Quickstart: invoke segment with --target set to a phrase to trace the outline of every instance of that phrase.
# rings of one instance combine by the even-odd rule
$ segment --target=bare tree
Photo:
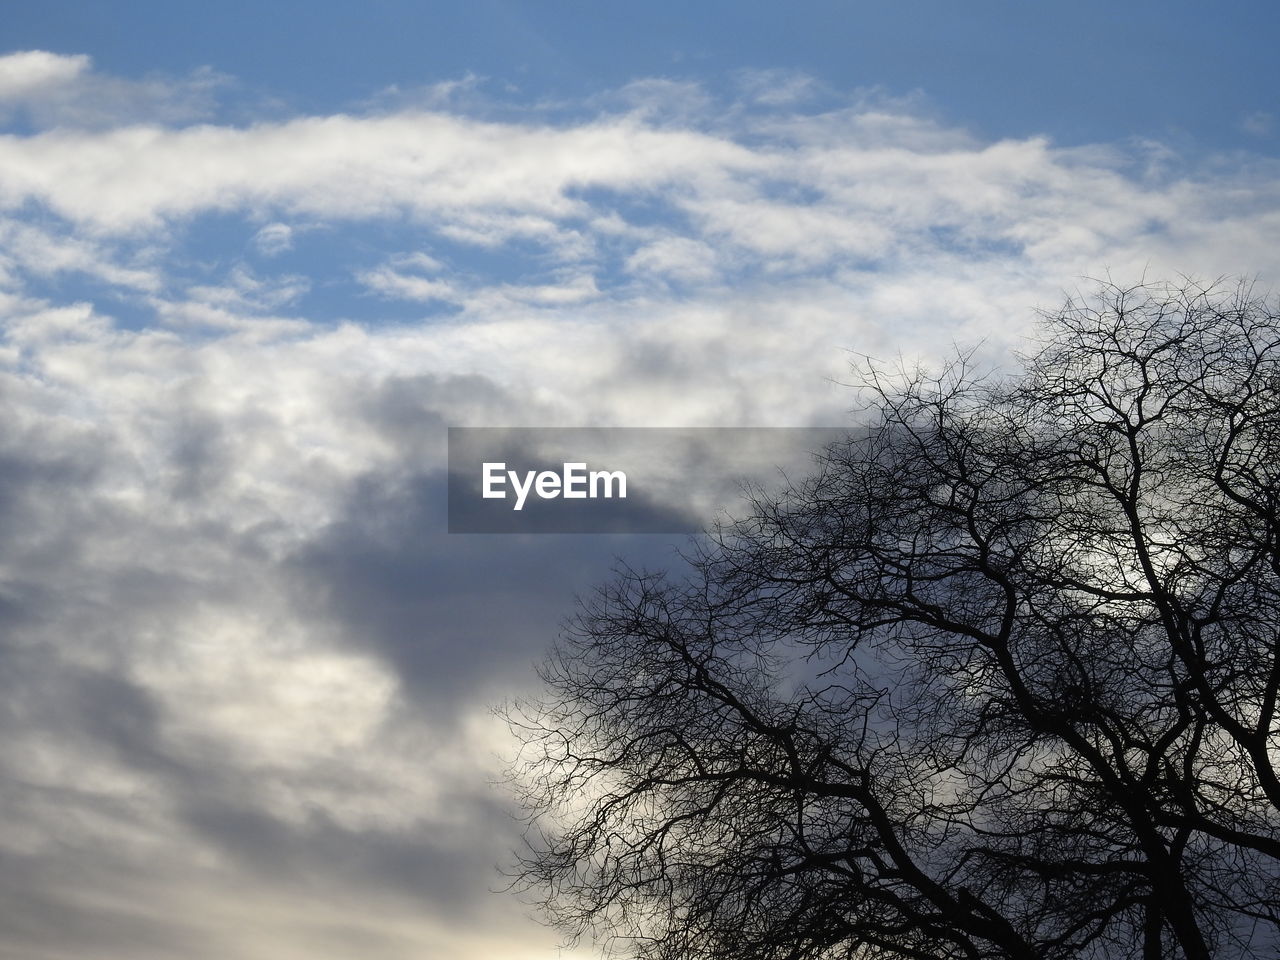
[[[720,531],[700,548],[687,578],[625,570],[586,604],[545,667],[548,697],[521,713],[532,829],[519,876],[572,936],[596,935],[623,954],[667,960],[807,960],[811,958],[973,958],[1274,957],[1280,949],[1280,512],[1280,310],[1245,287],[1104,286],[1046,318],[1038,346],[1016,377],[980,378],[963,358],[938,374],[870,375],[870,425],[821,453],[817,473],[779,497],[755,499],[749,519]]]

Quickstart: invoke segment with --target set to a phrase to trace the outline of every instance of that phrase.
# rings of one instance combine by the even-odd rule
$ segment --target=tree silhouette
[[[978,377],[963,357],[935,375],[870,373],[868,426],[819,454],[816,474],[779,496],[755,498],[749,517],[705,540],[684,579],[626,569],[585,604],[544,668],[548,696],[521,712],[531,829],[519,876],[572,936],[596,935],[623,954],[667,960],[803,960],[810,958],[973,958],[1274,957],[1280,949],[1280,716],[1280,321],[1276,305],[1242,287],[1103,286],[1045,318],[1038,345],[1015,377]]]

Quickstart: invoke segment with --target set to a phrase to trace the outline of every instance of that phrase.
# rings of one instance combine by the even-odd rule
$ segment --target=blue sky
[[[958,345],[1007,370],[1038,318],[1093,282],[1244,276],[1273,291],[1280,265],[1280,113],[1273,4],[1109,3],[406,3],[52,3],[6,10],[0,53],[0,579],[0,863],[0,956],[33,960],[318,960],[593,956],[588,944],[565,954],[513,897],[494,895],[495,867],[518,841],[509,790],[497,785],[512,741],[490,705],[537,690],[533,667],[563,618],[620,553],[636,564],[674,564],[676,543],[657,538],[451,537],[444,532],[445,426],[798,426],[853,423],[855,357],[935,367]]]
[[[990,138],[1046,133],[1065,145],[1150,136],[1208,150],[1250,149],[1275,154],[1280,138],[1248,132],[1246,118],[1275,111],[1279,74],[1273,50],[1280,14],[1272,3],[1231,1],[1210,6],[1186,0],[1124,2],[1029,3],[1013,0],[795,3],[727,2],[627,4],[551,1],[534,4],[484,0],[466,4],[378,0],[365,4],[273,2],[105,4],[56,0],[43,4],[24,4],[6,13],[5,42],[11,49],[34,48],[93,55],[102,69],[124,76],[159,70],[179,75],[204,64],[234,76],[258,95],[267,92],[302,110],[334,109],[376,94],[387,87],[431,84],[475,73],[530,98],[584,98],[647,75],[722,83],[736,70],[774,68],[804,71],[838,91],[879,86],[898,96],[920,91],[944,114]]]

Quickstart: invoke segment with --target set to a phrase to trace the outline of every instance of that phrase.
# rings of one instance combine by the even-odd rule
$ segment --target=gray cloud
[[[304,598],[301,603],[323,603],[326,616],[343,624],[343,634],[368,645],[393,662],[415,706],[446,722],[462,705],[523,687],[530,680],[530,669],[555,637],[576,595],[606,577],[618,555],[665,565],[675,561],[673,545],[684,542],[681,536],[532,534],[504,536],[446,534],[445,474],[441,471],[392,485],[373,478],[360,484],[345,506],[345,517],[313,541],[294,561]]]

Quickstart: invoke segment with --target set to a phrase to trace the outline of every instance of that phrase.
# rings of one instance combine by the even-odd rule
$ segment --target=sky
[[[98,3],[51,0],[6,11],[0,34],[0,716],[0,960],[342,960],[593,957],[590,944],[565,949],[504,886],[501,870],[521,836],[506,772],[513,740],[493,706],[538,691],[534,667],[575,602],[617,562],[678,567],[681,537],[446,534],[446,426],[803,426],[853,424],[857,358],[936,365],[958,347],[1011,370],[1040,316],[1095,282],[1244,277],[1272,291],[1280,262],[1280,109],[1274,4],[1186,2],[604,3]]]

